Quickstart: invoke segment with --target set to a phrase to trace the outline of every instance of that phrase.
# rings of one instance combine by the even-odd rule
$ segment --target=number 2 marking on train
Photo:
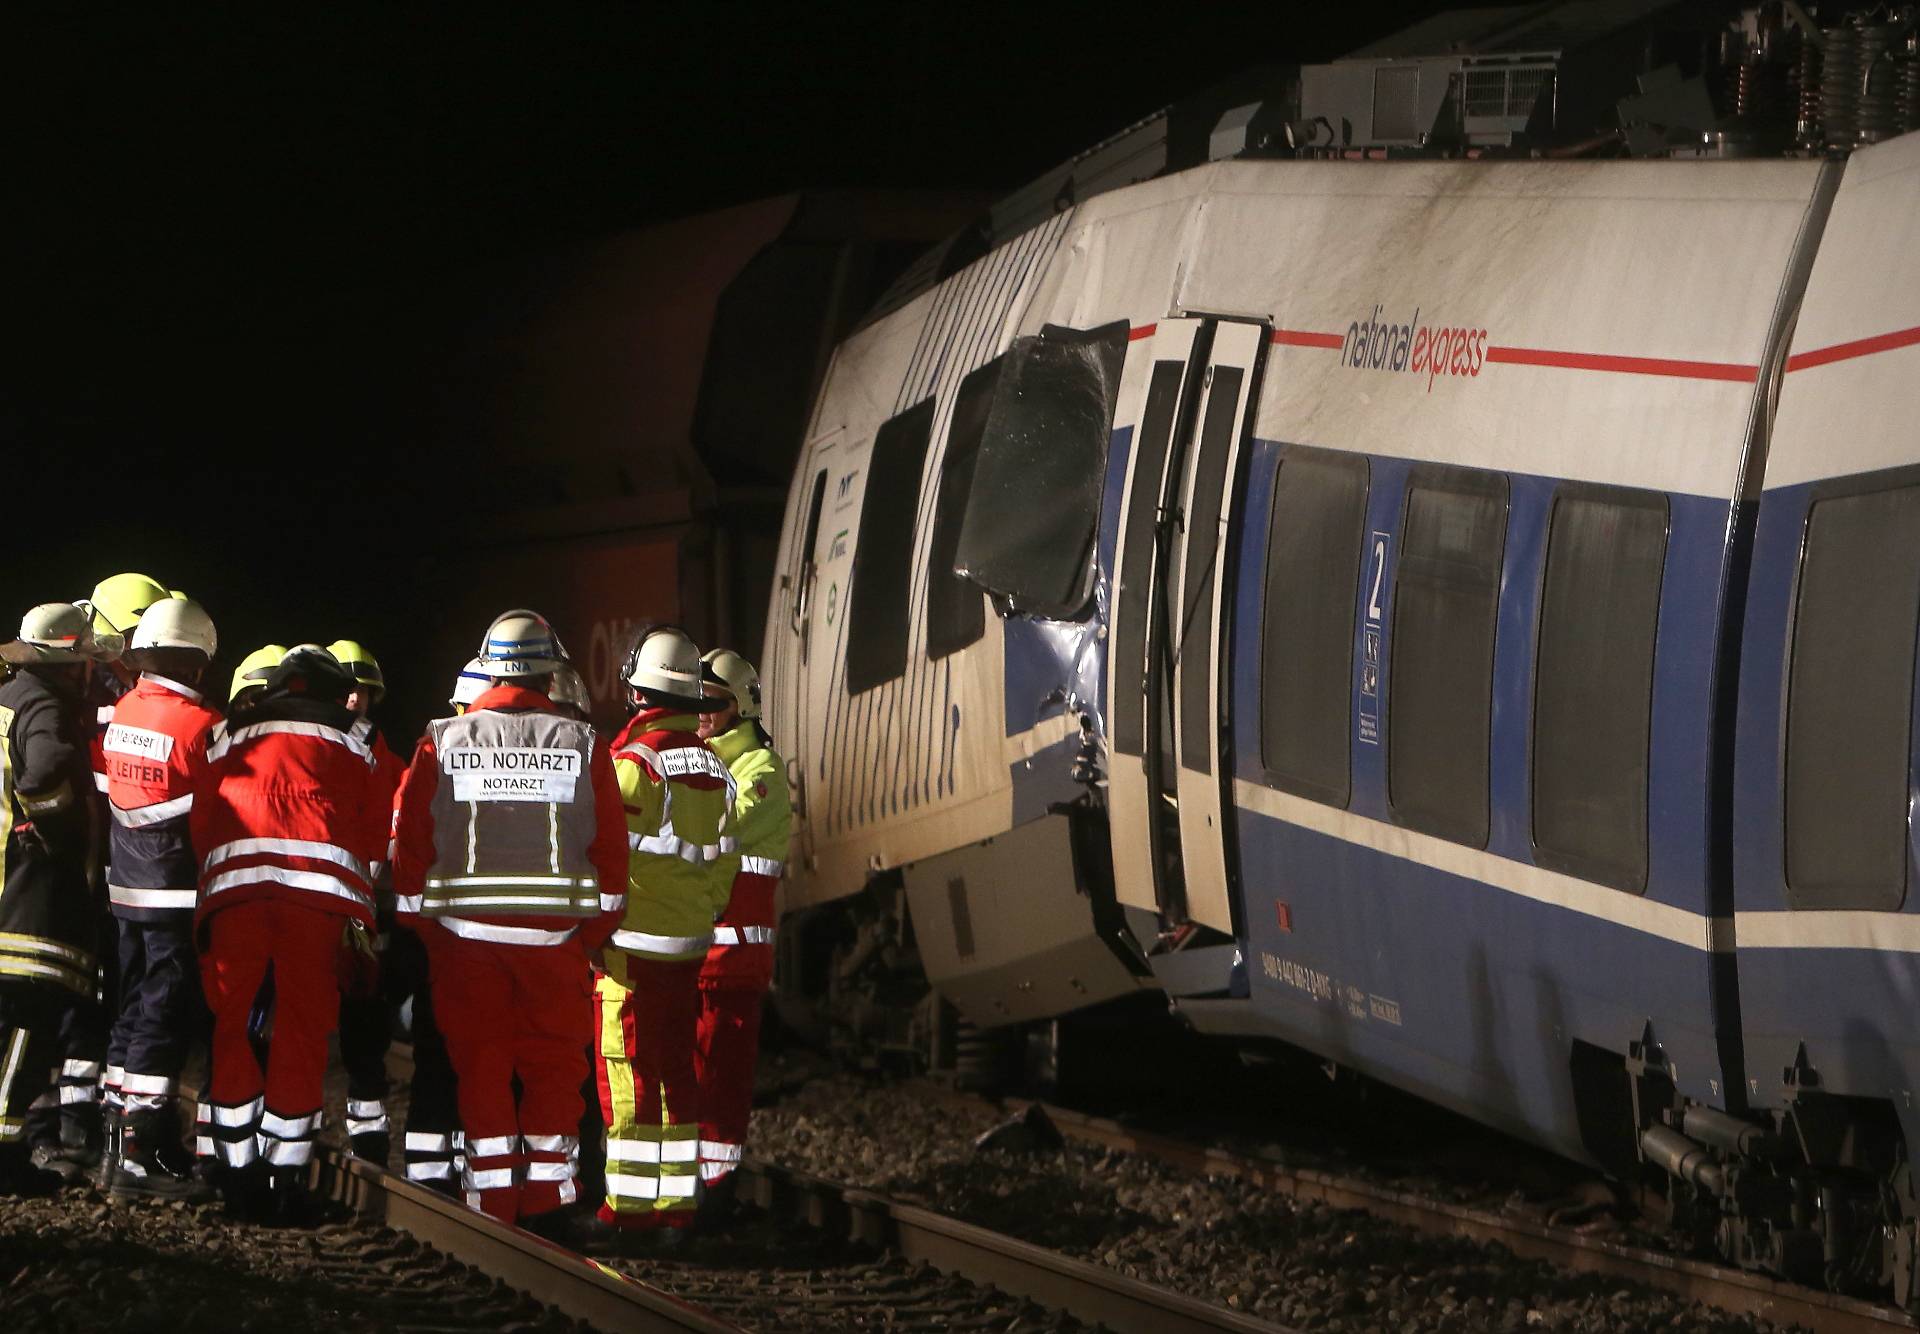
[[[1362,638],[1363,653],[1359,668],[1359,697],[1355,720],[1357,739],[1363,744],[1376,745],[1380,744],[1380,676],[1382,665],[1383,616],[1382,593],[1390,538],[1387,533],[1375,530],[1371,535],[1371,577]]]
[[[1373,536],[1373,559],[1374,567],[1370,598],[1367,611],[1367,620],[1378,623],[1382,618],[1382,610],[1380,598],[1386,560],[1387,542],[1385,535],[1376,532]]]

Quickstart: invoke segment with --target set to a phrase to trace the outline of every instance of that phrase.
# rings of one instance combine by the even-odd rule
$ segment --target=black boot
[[[102,1147],[101,1156],[94,1173],[94,1181],[103,1190],[110,1186],[114,1166],[118,1158],[124,1121],[123,1106],[103,1102],[101,1107],[102,1121]]]
[[[115,1198],[154,1198],[198,1203],[210,1201],[214,1193],[209,1184],[193,1175],[191,1159],[182,1147],[173,1126],[173,1117],[165,1110],[139,1109],[127,1111],[123,1117],[119,1149],[110,1176],[109,1193]]]
[[[28,1147],[23,1143],[0,1144],[0,1195],[19,1197],[42,1197],[56,1193],[64,1183],[60,1175],[37,1165],[31,1160]]]
[[[230,1216],[246,1222],[263,1222],[269,1217],[271,1198],[267,1164],[258,1160],[243,1167],[230,1167],[222,1163],[214,1162],[207,1175],[223,1201]]]
[[[391,1150],[391,1137],[387,1131],[374,1131],[351,1135],[349,1139],[350,1150],[353,1155],[378,1167],[384,1171],[388,1169]]]
[[[82,1165],[64,1158],[60,1144],[56,1141],[43,1141],[32,1144],[28,1160],[35,1169],[56,1175],[64,1186],[78,1185],[84,1181],[88,1174]]]
[[[62,1158],[79,1166],[84,1174],[96,1170],[103,1155],[104,1134],[102,1105],[95,1100],[64,1107],[61,1112],[59,1153]]]
[[[702,1231],[722,1227],[731,1222],[738,1208],[735,1196],[737,1184],[735,1172],[730,1173],[702,1187],[700,1200],[696,1213],[697,1224]]]
[[[318,1220],[319,1208],[306,1187],[307,1167],[288,1167],[268,1168],[266,1216],[261,1220],[268,1226],[292,1228],[312,1227]]]

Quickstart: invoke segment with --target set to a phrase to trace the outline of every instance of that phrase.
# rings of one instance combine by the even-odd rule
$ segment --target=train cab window
[[[1785,869],[1790,907],[1805,909],[1896,910],[1903,904],[1907,885],[1909,782],[1916,625],[1920,618],[1920,485],[1817,498],[1810,508],[1803,540],[1790,652],[1784,767]]]
[[[1539,864],[1634,893],[1644,892],[1648,868],[1649,743],[1656,631],[1668,530],[1668,507],[1664,495],[1610,487],[1567,485],[1557,492],[1551,513],[1536,647],[1531,748],[1532,824],[1535,858]]]
[[[1493,655],[1508,504],[1506,477],[1451,467],[1422,466],[1409,479],[1388,646],[1389,673],[1386,714],[1389,804],[1396,819],[1407,826],[1471,846],[1484,846],[1488,835],[1488,785]]]
[[[1129,328],[1124,321],[1088,331],[1048,327],[1039,336],[1017,338],[1005,355],[975,457],[972,485],[957,541],[954,568],[995,597],[1008,612],[1058,619],[1081,616],[1091,599],[1095,574],[1094,553],[1105,481],[1107,449]]]
[[[1365,545],[1369,467],[1365,457],[1296,446],[1287,451],[1277,475],[1269,527],[1261,669],[1261,754],[1270,779],[1278,787],[1342,807],[1349,799],[1352,659],[1360,566]]]
[[[877,432],[870,456],[858,530],[847,622],[846,675],[849,693],[858,693],[901,676],[906,666],[913,539],[921,482],[934,416],[934,400],[928,399],[884,423]]]
[[[1004,355],[968,374],[959,386],[944,452],[932,532],[926,605],[927,653],[935,661],[979,641],[984,633],[984,596],[979,587],[953,572],[962,519],[971,489],[979,447],[1004,361]]]

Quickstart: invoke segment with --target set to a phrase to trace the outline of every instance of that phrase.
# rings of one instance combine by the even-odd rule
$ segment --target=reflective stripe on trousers
[[[698,1088],[693,1066],[698,1017],[698,959],[680,962],[616,958],[611,963],[614,973],[600,977],[595,987],[601,1022],[598,1046],[599,1081],[608,1128],[606,1210],[629,1227],[657,1219],[677,1225],[690,1215],[698,1183]]]

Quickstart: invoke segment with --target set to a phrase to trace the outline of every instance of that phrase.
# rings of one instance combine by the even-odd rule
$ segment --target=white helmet
[[[717,649],[708,652],[701,660],[704,680],[720,686],[734,701],[739,716],[743,719],[758,719],[761,715],[759,678],[753,666],[741,655],[731,649]]]
[[[644,700],[657,706],[673,706],[696,712],[710,711],[717,705],[705,697],[701,682],[700,650],[684,631],[674,626],[664,625],[642,632],[628,653],[622,667],[622,679]]]
[[[210,660],[217,652],[217,637],[214,624],[206,611],[194,600],[168,598],[154,602],[142,615],[135,629],[130,646],[132,651],[155,649],[189,649],[203,652]]]
[[[476,657],[467,663],[456,679],[449,704],[456,709],[463,709],[471,704],[493,684],[482,659]]]
[[[549,675],[565,659],[565,653],[549,623],[539,613],[526,609],[518,609],[501,614],[490,624],[476,658],[484,674],[495,679],[510,679]]]
[[[592,701],[586,683],[577,669],[569,662],[563,662],[554,672],[549,691],[550,697],[555,704],[573,708],[583,715],[590,715],[592,711]]]
[[[118,657],[125,641],[116,632],[96,633],[90,610],[71,603],[54,602],[37,605],[26,612],[22,619],[18,639],[0,644],[0,661],[15,664],[67,664],[88,660],[109,660]]]

